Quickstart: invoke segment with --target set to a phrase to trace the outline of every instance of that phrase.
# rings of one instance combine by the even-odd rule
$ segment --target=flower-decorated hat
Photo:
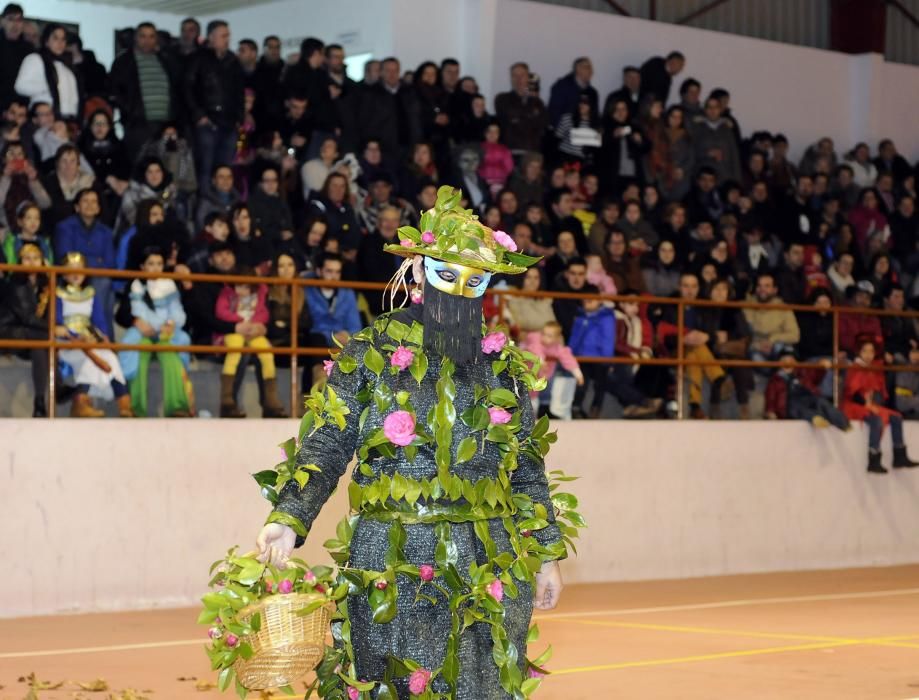
[[[398,228],[399,242],[383,246],[385,251],[408,257],[420,254],[450,263],[471,267],[495,273],[520,274],[542,258],[517,253],[517,246],[511,237],[503,231],[494,231],[479,221],[477,216],[470,210],[462,209],[459,204],[462,197],[461,190],[445,186],[439,188],[435,206],[421,215],[420,230],[407,226]]]

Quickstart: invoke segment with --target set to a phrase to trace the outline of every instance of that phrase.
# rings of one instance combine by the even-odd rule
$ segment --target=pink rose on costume
[[[541,673],[532,667],[528,669],[528,678],[543,678],[544,674]]]
[[[288,594],[292,592],[293,588],[293,583],[290,579],[285,579],[278,583],[278,589],[279,593],[284,594]]]
[[[489,407],[488,410],[491,424],[499,425],[508,423],[512,418],[512,414],[501,407]]]
[[[330,377],[334,368],[335,364],[334,360],[323,360],[323,367],[327,377]]]
[[[414,352],[400,345],[394,352],[391,358],[391,362],[392,366],[396,367],[401,371],[408,368],[412,363],[414,359]]]
[[[412,240],[408,239],[402,239],[404,240],[400,240],[400,244],[402,247],[411,248],[415,246],[415,244]]]
[[[357,688],[349,685],[347,691],[349,700],[359,700],[360,693]]]
[[[503,586],[502,582],[498,579],[487,585],[486,589],[489,595],[491,595],[496,601],[501,602],[504,594],[503,590]]]
[[[389,441],[398,446],[404,447],[409,445],[416,438],[415,429],[415,419],[413,415],[407,411],[403,410],[399,410],[388,415],[385,419],[383,425],[384,434]]]
[[[308,570],[304,575],[303,579],[307,582],[313,582],[317,579],[315,575],[312,571]]]
[[[419,567],[419,575],[422,580],[427,582],[433,580],[434,576],[434,570],[432,566],[427,564],[424,564]]]
[[[431,244],[435,242],[435,237],[432,231],[428,230],[423,233],[421,237],[422,242],[426,244]]]
[[[232,634],[228,634],[225,640],[226,646],[232,648],[236,646],[238,642],[238,637]]]
[[[421,668],[412,672],[409,678],[409,691],[414,695],[420,695],[425,691],[432,675],[430,671]]]
[[[505,347],[507,340],[506,335],[502,332],[496,331],[487,334],[482,340],[481,343],[482,351],[486,354],[490,354],[499,352]]]
[[[516,252],[518,248],[514,240],[505,232],[501,230],[493,231],[492,236],[495,241],[500,245],[512,252]]]

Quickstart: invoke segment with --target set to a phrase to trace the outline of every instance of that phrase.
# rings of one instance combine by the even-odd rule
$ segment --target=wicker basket
[[[261,613],[260,631],[246,638],[253,650],[251,659],[238,658],[234,665],[238,679],[243,686],[251,690],[260,690],[288,685],[299,679],[317,666],[323,657],[330,620],[336,604],[331,601],[305,616],[295,614],[318,599],[325,599],[324,595],[311,593],[274,595],[240,611],[240,619],[247,620],[255,613]]]

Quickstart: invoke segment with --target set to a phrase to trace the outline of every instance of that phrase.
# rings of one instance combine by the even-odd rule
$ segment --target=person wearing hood
[[[695,117],[692,121],[692,131],[695,148],[696,164],[703,166],[709,166],[714,169],[719,183],[729,180],[740,181],[742,177],[741,162],[732,121],[723,115],[722,104],[718,98],[710,97],[705,102],[704,115]]]
[[[176,188],[171,176],[166,170],[162,162],[156,158],[146,158],[139,162],[136,167],[130,183],[122,198],[121,207],[116,225],[116,230],[124,230],[135,224],[137,206],[141,200],[152,199],[161,203],[165,212],[170,215],[176,198]]]
[[[17,93],[29,98],[30,106],[42,102],[52,105],[55,115],[66,118],[75,119],[80,115],[81,91],[77,77],[69,66],[72,55],[66,51],[67,43],[66,30],[60,24],[50,23],[44,27],[41,37],[41,50],[25,57],[21,64],[14,88]]]

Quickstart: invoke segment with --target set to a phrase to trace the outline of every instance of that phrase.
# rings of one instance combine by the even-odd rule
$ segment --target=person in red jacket
[[[850,357],[856,357],[859,338],[873,338],[878,355],[882,354],[883,346],[883,332],[879,317],[868,314],[839,313],[839,343],[840,349],[848,353]],[[856,285],[849,287],[846,291],[847,296],[851,299],[850,305],[854,308],[867,309],[871,307],[871,302],[875,292],[874,285],[868,280],[861,280]]]
[[[615,364],[608,377],[607,391],[613,394],[623,407],[623,418],[642,418],[656,415],[661,407],[663,399],[649,397],[639,381],[639,373],[643,370],[657,371],[659,367],[622,364]],[[653,332],[650,321],[640,313],[640,304],[636,301],[622,301],[617,304],[616,315],[616,324],[615,355],[620,357],[645,358],[653,358]],[[633,290],[627,290],[623,294],[638,294]]]
[[[875,361],[876,349],[874,341],[866,339],[859,343],[856,360],[847,371],[844,388],[843,411],[850,420],[862,420],[869,426],[869,452],[868,471],[875,473],[888,473],[881,464],[880,441],[885,425],[890,425],[894,451],[893,468],[917,467],[919,464],[908,457],[903,437],[902,418],[900,413],[884,406],[888,399],[884,373],[871,368]]]

